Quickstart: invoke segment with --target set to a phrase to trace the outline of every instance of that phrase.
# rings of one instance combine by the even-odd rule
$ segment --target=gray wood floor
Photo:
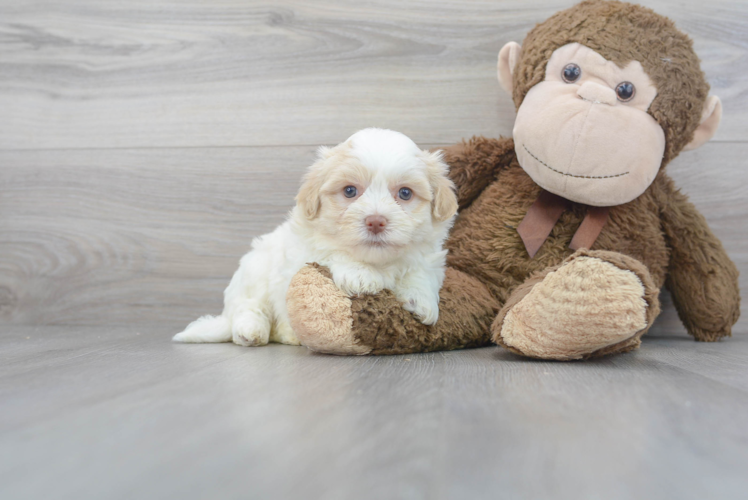
[[[650,336],[638,353],[584,363],[527,362],[495,347],[457,352],[385,357],[329,357],[297,347],[279,345],[250,349],[228,344],[198,346],[170,344],[168,330],[121,327],[47,327],[13,326],[1,338],[0,396],[3,410],[0,416],[0,496],[5,499],[156,498],[669,498],[745,498],[748,431],[748,339],[742,336],[724,344],[697,344],[682,336]]]
[[[170,336],[199,314],[220,312],[222,290],[252,238],[277,226],[291,206],[300,175],[320,144],[336,144],[361,127],[378,126],[401,130],[425,147],[449,144],[469,135],[510,135],[515,111],[495,80],[496,53],[505,42],[522,39],[531,26],[572,3],[566,0],[294,1],[199,0],[59,1],[0,1],[0,499],[66,498],[745,498],[748,482],[748,318],[740,319],[733,338],[714,344],[696,344],[687,337],[665,292],[663,313],[638,352],[587,363],[545,363],[522,360],[496,348],[384,358],[336,358],[285,345],[250,349],[229,345],[189,346],[169,343]],[[741,271],[741,288],[748,286],[748,98],[748,3],[741,0],[659,0],[642,2],[669,16],[693,37],[713,92],[724,100],[724,121],[715,139],[702,149],[682,155],[667,169],[707,218]]]

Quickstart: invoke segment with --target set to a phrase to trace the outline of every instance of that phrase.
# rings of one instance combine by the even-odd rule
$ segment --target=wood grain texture
[[[637,352],[581,363],[531,362],[496,348],[391,357],[338,357],[315,354],[302,347],[276,345],[249,349],[233,345],[173,345],[164,329],[10,326],[0,340],[0,495],[3,499],[250,498],[406,499],[489,498],[623,498],[743,499],[748,483],[743,466],[748,460],[748,338],[732,339],[728,354],[724,344],[696,344],[675,339],[651,339]]]
[[[0,152],[5,167],[0,172],[0,228],[0,309],[4,321],[30,323],[117,324],[164,322],[175,325],[199,311],[221,310],[222,292],[253,238],[270,231],[281,222],[292,205],[302,172],[315,156],[313,147],[282,148],[111,150],[48,152]]]
[[[176,331],[200,314],[221,312],[223,290],[253,238],[274,229],[290,208],[303,171],[314,159],[314,147],[298,147],[53,151],[0,151],[0,237],[0,322],[16,324],[69,324],[94,325],[155,324],[168,325]],[[746,143],[714,143],[680,156],[667,168],[706,217],[741,271],[741,287],[748,288],[748,234],[743,230],[748,214],[748,205],[743,190],[748,178],[744,165],[748,152]],[[667,297],[665,309],[655,330],[684,333]],[[743,317],[736,331],[745,335],[748,318]]]
[[[496,57],[504,42],[521,41],[529,29],[556,11],[575,3],[569,0],[414,1],[380,0],[362,3],[353,0],[248,2],[244,0],[128,1],[71,0],[63,2],[12,0],[0,3],[0,149],[168,147],[324,144],[334,143],[365,126],[382,126],[402,131],[420,142],[450,143],[468,134],[496,135],[511,133],[513,106],[496,82]],[[693,37],[714,92],[724,100],[724,120],[716,141],[743,141],[748,135],[748,4],[739,0],[716,0],[708,3],[676,0],[643,1],[669,17]]]

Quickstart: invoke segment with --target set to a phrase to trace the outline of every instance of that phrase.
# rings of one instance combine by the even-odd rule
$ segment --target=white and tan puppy
[[[453,184],[446,176],[448,168],[439,154],[422,151],[406,135],[388,130],[370,128],[358,132],[334,148],[320,148],[318,160],[309,168],[296,199],[297,203],[286,221],[273,232],[255,239],[250,252],[245,255],[224,294],[224,312],[218,317],[205,316],[193,322],[173,339],[182,342],[232,342],[247,346],[257,346],[273,342],[299,345],[290,325],[286,305],[286,294],[292,277],[307,263],[315,262],[328,267],[337,286],[349,295],[374,294],[386,288],[392,290],[402,302],[405,309],[412,312],[425,324],[434,324],[438,317],[439,291],[444,280],[446,252],[442,247],[458,207]]]

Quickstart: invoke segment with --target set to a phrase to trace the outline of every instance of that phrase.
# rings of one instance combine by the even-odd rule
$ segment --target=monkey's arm
[[[663,228],[671,251],[666,286],[670,291],[679,316],[690,334],[700,341],[715,341],[722,337],[731,335],[731,329],[740,315],[740,300],[737,269],[726,253],[721,243],[709,228],[705,219],[680,191],[674,188],[671,182],[670,191],[662,203],[661,212]]]
[[[489,139],[481,136],[475,136],[468,140],[443,148],[445,160],[450,167],[449,176],[456,186],[459,208],[463,209],[469,206],[472,202],[495,177],[501,168],[507,166],[517,158],[514,152],[514,141],[510,138]]]
[[[411,313],[404,310],[401,303],[390,290],[385,290],[375,295],[348,297],[335,286],[327,269],[312,263],[305,267],[292,279],[287,296],[288,311],[293,329],[302,345],[316,351],[343,355],[384,354],[401,354],[490,345],[490,327],[501,306],[481,282],[457,270],[447,268],[444,284],[440,292],[439,319],[434,325],[424,325]]]

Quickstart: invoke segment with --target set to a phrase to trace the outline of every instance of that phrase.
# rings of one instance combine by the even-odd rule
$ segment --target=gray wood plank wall
[[[573,1],[389,1],[249,2],[241,0],[100,2],[93,0],[46,2],[11,0],[0,3],[0,324],[162,325],[165,330],[178,328],[199,314],[220,311],[222,290],[252,238],[275,227],[290,207],[302,171],[311,162],[317,145],[338,143],[360,127],[377,126],[401,130],[425,147],[452,143],[473,134],[510,135],[515,112],[509,98],[500,91],[495,74],[496,53],[506,41],[521,39],[537,23]],[[715,139],[701,150],[683,154],[667,168],[706,216],[740,268],[742,289],[748,282],[748,204],[744,190],[748,180],[748,3],[739,0],[693,1],[643,1],[669,17],[692,36],[714,93],[724,100],[724,121]],[[682,332],[667,296],[659,330]],[[737,329],[745,333],[746,318]]]

